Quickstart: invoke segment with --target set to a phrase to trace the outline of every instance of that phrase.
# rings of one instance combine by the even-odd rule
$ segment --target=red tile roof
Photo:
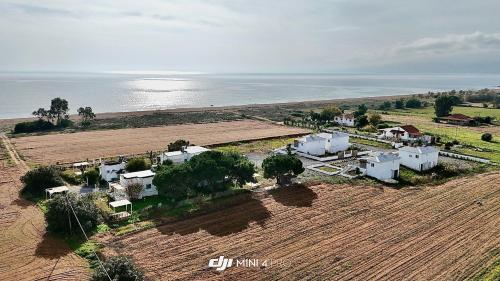
[[[467,121],[471,121],[474,119],[470,117],[463,114],[451,114],[451,115],[443,117],[441,117],[442,119],[459,120]]]
[[[401,128],[410,134],[415,135],[419,135],[421,134],[419,130],[415,127],[412,125],[404,125],[399,127],[401,127]]]

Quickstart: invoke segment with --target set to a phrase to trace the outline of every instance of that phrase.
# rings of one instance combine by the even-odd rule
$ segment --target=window
[[[412,155],[410,153],[409,157],[412,158]]]
[[[146,189],[151,189],[152,185],[150,184],[146,184]]]
[[[374,167],[374,163],[371,163],[371,167]]]
[[[419,158],[419,155],[415,155],[415,158]]]

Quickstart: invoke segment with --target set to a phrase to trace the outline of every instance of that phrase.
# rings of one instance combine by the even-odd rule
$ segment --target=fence
[[[448,152],[444,151],[440,151],[439,154],[445,156],[453,158],[466,160],[478,162],[483,163],[491,164],[491,161],[487,159],[477,157],[466,155]]]

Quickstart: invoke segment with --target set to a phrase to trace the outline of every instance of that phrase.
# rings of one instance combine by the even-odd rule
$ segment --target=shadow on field
[[[274,200],[279,203],[286,206],[303,207],[311,207],[313,202],[318,197],[316,193],[307,187],[303,185],[295,185],[293,186],[280,188],[270,191],[270,193]]]
[[[25,199],[21,198],[17,198],[11,202],[11,205],[19,206],[20,207],[24,209],[30,206],[36,205],[34,203]]]
[[[204,230],[212,235],[219,236],[224,236],[240,232],[248,228],[251,222],[255,222],[261,227],[265,227],[265,222],[271,217],[271,213],[265,207],[260,200],[253,198],[249,198],[248,200],[240,204],[228,208],[192,218],[187,219],[171,224],[160,226],[157,229],[163,234],[170,235],[174,234],[187,235],[195,233],[201,230]]]
[[[66,255],[71,252],[71,250],[62,239],[52,236],[47,233],[46,232],[43,236],[41,241],[39,242],[35,251],[35,256],[50,259],[54,259],[59,258]]]

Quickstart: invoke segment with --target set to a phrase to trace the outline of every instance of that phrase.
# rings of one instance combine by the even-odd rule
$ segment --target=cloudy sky
[[[373,0],[246,0],[152,0],[148,1],[126,0],[32,0],[0,0],[0,71],[125,71],[160,70],[212,72],[406,72],[426,73],[443,72],[455,73],[500,72],[500,0],[465,1],[459,0],[422,0],[418,1],[388,0],[379,1]]]

